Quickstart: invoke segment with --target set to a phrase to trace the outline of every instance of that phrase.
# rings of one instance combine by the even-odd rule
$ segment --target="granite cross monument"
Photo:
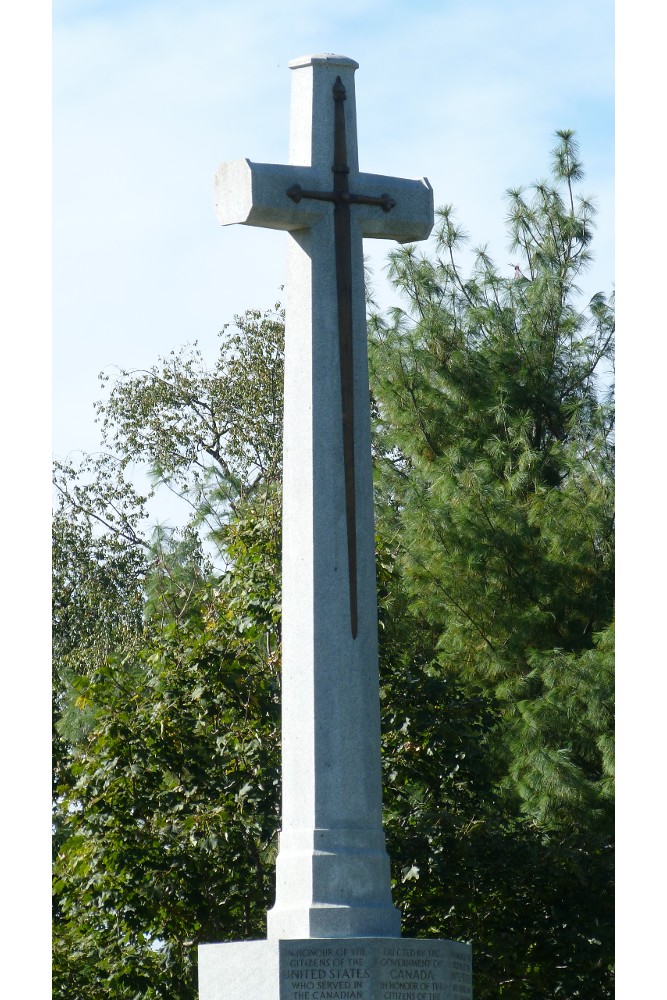
[[[427,179],[411,180],[359,172],[354,77],[356,61],[327,53],[293,60],[289,165],[259,164],[245,159],[221,164],[215,181],[218,221],[280,229],[289,232],[286,311],[283,497],[282,632],[282,823],[276,870],[276,900],[267,917],[267,940],[200,946],[200,1000],[466,1000],[471,997],[469,945],[449,941],[401,939],[399,911],[392,905],[389,865],[381,819],[380,725],[369,394],[362,237],[377,237],[405,242],[426,239],[433,225],[433,194]]]

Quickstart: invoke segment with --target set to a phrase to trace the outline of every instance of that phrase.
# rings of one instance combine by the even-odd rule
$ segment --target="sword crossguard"
[[[378,205],[386,214],[396,205],[396,201],[385,192],[380,197],[361,195],[357,195],[348,191],[341,191],[327,192],[304,190],[299,184],[295,184],[286,190],[286,195],[294,202],[298,204],[304,198],[309,199],[327,201],[337,204],[359,204]],[[343,172],[348,172],[346,167]]]
[[[299,184],[293,184],[286,192],[287,196],[296,203],[299,203],[303,196],[303,190]]]
[[[387,213],[396,205],[395,199],[391,198],[387,193],[383,193],[378,200],[378,203],[384,212]]]

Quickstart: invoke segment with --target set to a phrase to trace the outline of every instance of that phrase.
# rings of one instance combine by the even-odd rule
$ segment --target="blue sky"
[[[208,357],[217,349],[217,330],[248,307],[266,308],[279,298],[285,277],[285,234],[238,227],[220,228],[212,209],[212,178],[219,161],[245,156],[257,161],[287,161],[291,58],[308,53],[333,51],[356,58],[360,167],[369,171],[412,177],[426,175],[434,188],[436,205],[452,203],[474,243],[486,243],[501,267],[507,266],[503,195],[508,186],[529,183],[548,174],[554,130],[575,128],[587,172],[582,193],[595,195],[599,212],[596,262],[587,280],[587,293],[613,287],[613,6],[606,0],[563,0],[559,3],[428,0],[341,0],[329,5],[298,0],[216,0],[107,2],[56,0],[53,5],[53,232],[53,445],[56,456],[99,447],[92,402],[99,397],[98,371],[147,366],[182,343],[197,340]],[[379,303],[386,307],[399,301],[382,276],[388,244],[367,240]]]

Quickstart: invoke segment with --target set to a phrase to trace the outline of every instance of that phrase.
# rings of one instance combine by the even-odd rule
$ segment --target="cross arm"
[[[314,185],[313,169],[309,167],[276,164],[256,163],[246,159],[223,162],[217,172],[215,182],[215,206],[218,219],[222,225],[243,224],[280,230],[295,230],[309,227],[325,210],[322,203],[303,201],[298,205],[286,195],[287,188],[297,184],[304,188]]]
[[[434,223],[434,206],[433,191],[429,182],[426,178],[412,180],[367,173],[359,173],[353,182],[360,191],[377,194],[387,194],[396,204],[386,213],[372,206],[358,206],[355,211],[362,212],[362,230],[365,237],[392,239],[402,243],[428,239]]]

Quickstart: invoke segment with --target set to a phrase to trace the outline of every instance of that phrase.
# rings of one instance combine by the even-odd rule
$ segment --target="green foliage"
[[[61,829],[61,844],[54,870],[59,913],[54,935],[55,997],[192,997],[196,995],[196,947],[199,942],[261,936],[270,895],[275,835],[278,823],[279,745],[278,656],[257,639],[267,624],[255,618],[255,609],[266,600],[266,585],[260,596],[240,585],[242,544],[234,546],[239,569],[232,587],[227,581],[201,586],[188,614],[172,615],[169,594],[161,598],[169,605],[162,616],[156,608],[134,649],[110,656],[88,677],[86,695],[97,707],[94,722],[70,763],[68,778],[57,790],[56,816]]]
[[[467,239],[449,207],[441,210],[433,258],[407,247],[391,254],[391,274],[410,306],[371,322],[370,355],[374,411],[377,521],[380,536],[393,541],[378,563],[392,577],[381,586],[383,671],[385,799],[397,905],[403,909],[405,932],[473,940],[476,996],[514,997],[610,997],[613,948],[613,408],[598,375],[612,362],[614,305],[598,293],[581,309],[576,282],[589,259],[594,209],[574,191],[582,172],[571,133],[558,133],[553,183],[508,192],[510,245],[516,261],[508,278],[501,275],[484,247],[475,251],[469,275],[459,261]]]
[[[508,710],[507,739],[512,751],[507,784],[516,788],[522,800],[524,812],[542,828],[566,827],[566,819],[596,831],[601,838],[611,837],[614,788],[614,663],[614,624],[594,638],[594,647],[579,653],[565,653],[561,650],[535,651],[529,657],[530,671],[513,686],[513,700]]]
[[[58,507],[53,517],[52,574],[53,578],[52,595],[53,714],[52,751],[54,798],[59,794],[54,790],[68,780],[69,760],[75,746],[79,744],[94,721],[95,707],[88,694],[88,678],[119,649],[130,649],[141,630],[144,603],[143,584],[147,568],[143,547],[129,540],[127,531],[95,531],[100,508],[94,499],[88,516],[82,516],[80,502],[87,490],[74,479],[72,467],[57,465],[56,484],[60,489]],[[108,489],[107,496],[111,509],[126,507],[121,517],[132,532],[133,494],[123,488],[120,502],[117,489]],[[58,849],[63,831],[54,819],[54,851]]]
[[[391,553],[381,543],[379,553],[381,684],[385,825],[393,876],[393,898],[402,913],[404,935],[472,940],[475,996],[487,998],[610,997],[610,965],[613,952],[613,885],[610,878],[611,853],[608,834],[591,811],[571,830],[547,833],[537,820],[522,815],[511,796],[500,794],[505,778],[505,755],[497,752],[497,734],[503,711],[496,701],[438,665],[432,626],[410,612],[406,581]],[[591,715],[608,710],[609,691],[600,686],[598,708],[591,707]],[[577,714],[560,731],[560,738],[578,728]],[[575,698],[569,697],[570,708],[576,710]]]
[[[99,376],[105,386],[110,386],[108,398],[97,405],[104,443],[116,453],[123,468],[134,461],[144,461],[151,469],[155,482],[164,484],[186,498],[198,515],[195,523],[207,519],[210,528],[222,528],[229,507],[265,483],[279,481],[282,455],[283,374],[284,313],[278,303],[273,311],[263,314],[253,309],[235,318],[235,329],[222,328],[220,354],[212,370],[208,370],[196,345],[174,352],[147,371],[122,371],[113,385],[108,375]]]
[[[571,134],[563,133],[555,153],[555,185],[538,184],[529,203],[518,190],[509,193],[511,242],[520,259],[513,277],[501,277],[485,250],[477,250],[471,275],[464,279],[455,254],[465,241],[448,208],[441,212],[433,262],[409,247],[391,254],[393,278],[410,299],[410,313],[395,311],[392,323],[374,320],[370,355],[381,443],[377,485],[385,520],[400,541],[411,607],[437,631],[437,659],[444,671],[478,686],[502,708],[496,751],[506,756],[506,791],[519,795],[526,813],[556,827],[580,819],[578,805],[594,808],[590,795],[606,800],[609,779],[598,748],[610,740],[609,711],[584,726],[556,727],[556,738],[547,729],[564,686],[586,702],[586,683],[598,685],[598,670],[586,668],[595,635],[609,628],[613,605],[613,511],[612,406],[595,391],[599,364],[611,355],[614,312],[600,293],[584,311],[575,308],[575,280],[586,263],[593,228],[591,204],[575,197],[571,182],[581,174]],[[605,673],[601,683],[608,698],[611,688]],[[531,731],[536,752],[523,744]]]
[[[590,255],[594,209],[575,189],[583,174],[572,133],[561,132],[553,154],[553,181],[507,194],[512,276],[502,276],[482,247],[466,277],[459,259],[466,239],[450,208],[442,209],[433,257],[405,248],[391,255],[392,276],[409,307],[371,321],[370,356],[373,399],[385,822],[393,882],[405,934],[473,940],[475,997],[603,1000],[611,996],[613,729],[613,412],[597,374],[612,359],[613,303],[598,293],[581,309],[575,284]],[[174,353],[147,372],[123,372],[99,407],[105,444],[116,453],[56,467],[59,504],[54,520],[54,902],[54,996],[127,1000],[196,997],[196,945],[206,941],[261,937],[271,894],[278,819],[282,378],[282,311],[267,314],[249,311],[224,336],[219,360],[209,372],[195,347]],[[191,516],[180,532],[147,529],[146,502],[126,481],[134,461],[147,463],[155,483],[176,491],[190,503]]]
[[[200,356],[183,357],[138,378],[129,374],[114,387],[104,408],[107,445],[116,439],[119,454],[85,457],[78,467],[56,462],[55,483],[59,499],[54,521],[54,987],[56,996],[194,996],[197,942],[261,934],[267,906],[277,808],[277,705],[280,509],[274,498],[280,451],[280,424],[269,430],[283,403],[271,395],[281,378],[283,326],[278,318],[253,312],[237,319],[237,330],[226,343],[216,376],[205,372]],[[155,483],[182,488],[194,509],[189,523],[179,531],[146,528],[147,497],[138,497],[125,475],[135,458],[143,458],[155,472]],[[225,452],[221,464],[203,448],[187,451],[187,427],[196,428],[196,412],[203,414]],[[223,561],[234,570],[215,571],[203,550],[201,529],[207,527]],[[222,431],[221,407],[245,400],[245,412]],[[170,452],[168,428],[182,428]]]

